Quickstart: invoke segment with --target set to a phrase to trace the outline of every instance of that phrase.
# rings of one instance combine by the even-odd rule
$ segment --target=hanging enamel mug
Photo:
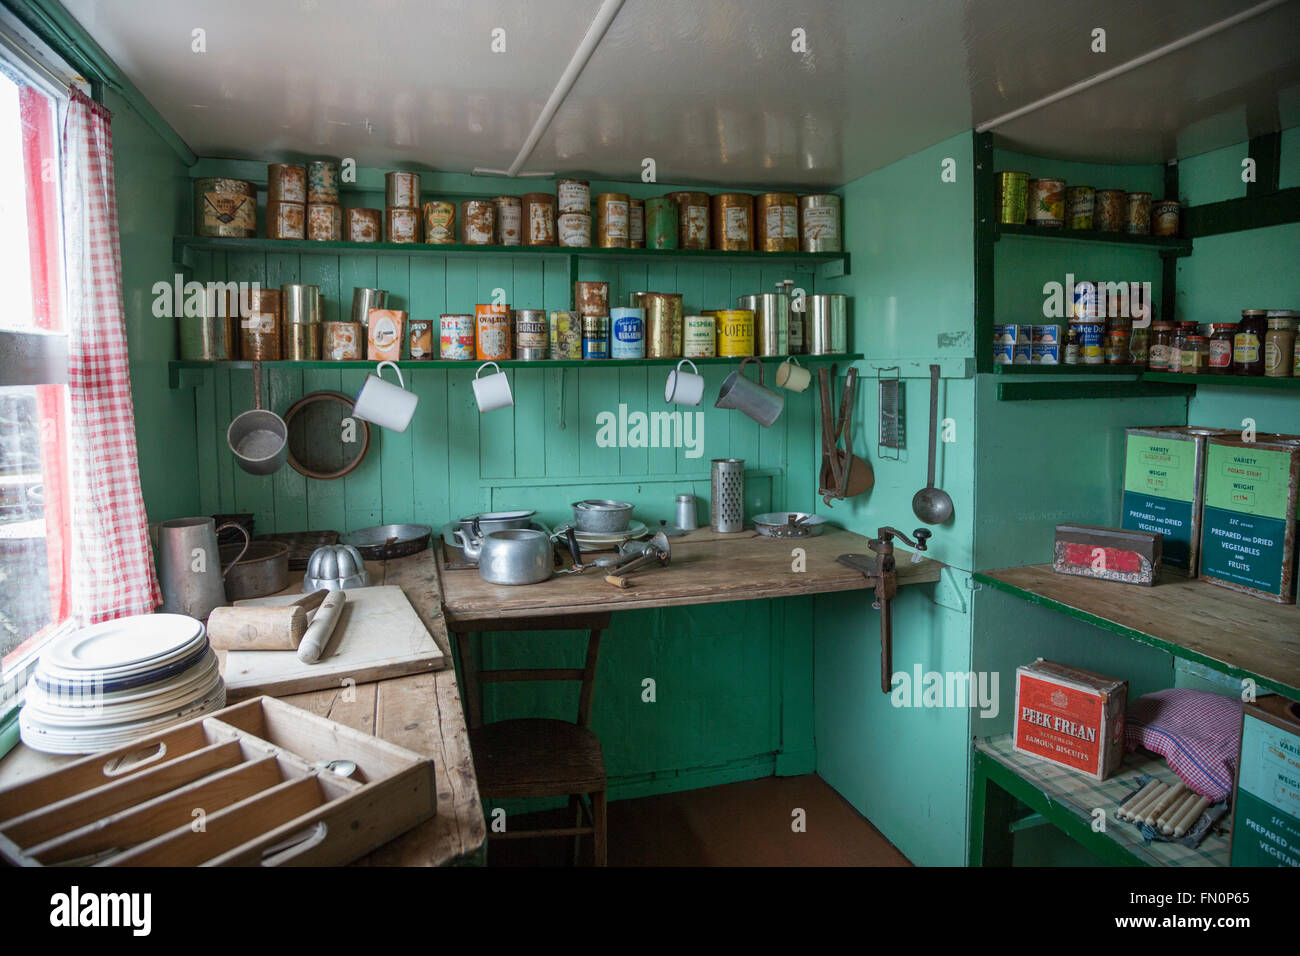
[[[405,389],[399,366],[394,361],[383,361],[378,364],[374,373],[368,375],[359,392],[352,413],[358,418],[397,432],[404,432],[411,422],[419,397]],[[381,375],[385,366],[391,366],[397,374],[398,384],[394,385],[382,379]]]
[[[496,362],[486,362],[477,369],[472,385],[480,412],[483,413],[514,405],[513,398],[508,378]],[[480,379],[481,371],[489,366],[496,368],[496,372]]]
[[[810,371],[799,365],[796,359],[792,356],[776,368],[775,379],[777,386],[793,392],[803,392],[809,387],[811,379]]]
[[[694,363],[684,358],[668,376],[665,388],[665,402],[693,406],[699,404],[703,394],[704,384],[704,377],[699,374]],[[682,365],[690,365],[691,372],[682,372]]]
[[[743,360],[737,370],[729,374],[722,385],[715,407],[740,410],[764,427],[770,427],[780,415],[785,401],[783,396],[765,387],[763,368],[757,358],[749,357]],[[759,381],[755,383],[743,376],[744,366],[752,361],[759,366]]]

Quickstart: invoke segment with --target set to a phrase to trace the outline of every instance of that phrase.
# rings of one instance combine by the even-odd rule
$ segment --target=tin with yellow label
[[[582,317],[577,311],[562,311],[552,311],[549,315],[550,354],[553,359],[582,359]]]
[[[1000,224],[1021,225],[1026,224],[1029,174],[1023,171],[1003,171],[998,174],[998,220]]]
[[[715,317],[717,334],[716,352],[718,357],[746,357],[754,354],[754,311],[746,309],[717,310]]]

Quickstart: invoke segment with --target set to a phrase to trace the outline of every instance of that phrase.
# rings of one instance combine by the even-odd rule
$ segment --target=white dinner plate
[[[125,617],[81,629],[56,641],[41,655],[51,668],[77,672],[94,671],[116,675],[139,668],[149,668],[183,655],[193,646],[205,639],[204,625],[195,618],[177,614],[152,614]]]

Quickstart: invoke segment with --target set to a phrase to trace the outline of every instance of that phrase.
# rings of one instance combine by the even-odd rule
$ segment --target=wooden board
[[[320,661],[313,664],[300,663],[294,651],[234,651],[219,653],[229,699],[233,701],[260,694],[280,695],[338,687],[345,681],[360,683],[432,670],[447,666],[447,660],[400,587],[389,585],[349,590],[340,619]],[[287,605],[301,595],[283,594],[237,602],[238,606]]]

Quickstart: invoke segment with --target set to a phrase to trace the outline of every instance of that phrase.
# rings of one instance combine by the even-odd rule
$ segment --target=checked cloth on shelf
[[[1215,803],[1228,797],[1233,789],[1235,768],[1239,758],[1242,702],[1238,699],[1207,691],[1175,688],[1144,695],[1128,705],[1125,728],[1125,745],[1129,752],[1141,747],[1164,756],[1172,770],[1192,789]]]

